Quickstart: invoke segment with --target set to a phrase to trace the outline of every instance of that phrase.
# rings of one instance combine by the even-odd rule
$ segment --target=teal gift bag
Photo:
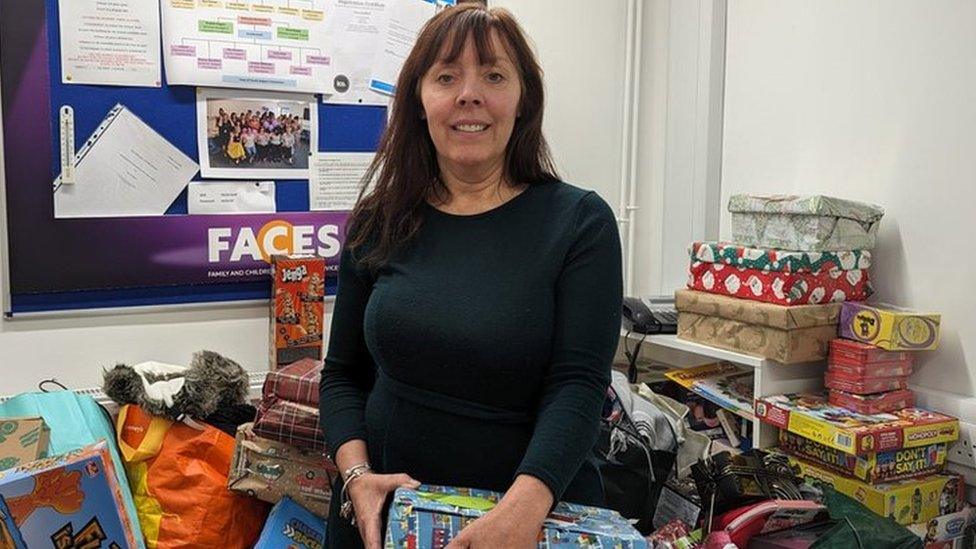
[[[71,391],[59,391],[46,393],[24,393],[0,404],[0,417],[41,416],[50,429],[49,456],[59,455],[103,440],[107,442],[121,489],[125,511],[131,522],[134,532],[141,532],[135,506],[117,446],[115,429],[106,411],[90,397],[79,395]],[[144,541],[140,534],[137,539],[139,549],[145,549]]]

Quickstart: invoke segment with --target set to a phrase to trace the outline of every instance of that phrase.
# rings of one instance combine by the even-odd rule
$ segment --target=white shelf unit
[[[717,361],[725,361],[753,368],[754,372],[754,393],[756,397],[795,392],[821,391],[823,387],[823,377],[826,367],[826,360],[794,364],[784,364],[776,361],[679,339],[676,335],[650,335],[645,337],[640,352],[640,356],[677,367],[690,367]],[[776,445],[778,432],[776,428],[756,420],[752,422],[752,439],[754,447],[765,448]],[[639,341],[644,335],[622,332],[622,337],[627,337],[632,341]]]

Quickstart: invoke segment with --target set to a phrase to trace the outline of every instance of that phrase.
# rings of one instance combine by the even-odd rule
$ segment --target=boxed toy
[[[836,324],[839,317],[840,304],[784,306],[689,290],[677,290],[675,307],[679,311],[678,338],[770,359],[785,363],[794,363],[821,360],[827,357],[829,341],[836,336]]]
[[[855,499],[880,516],[894,518],[899,524],[906,525],[928,520],[963,509],[965,483],[960,475],[933,475],[918,479],[911,479],[876,485],[872,485],[834,473],[799,459],[791,458],[791,463],[800,467],[801,474],[813,483],[822,482],[833,486],[837,491]]]
[[[807,272],[865,270],[871,267],[871,252],[866,250],[854,250],[818,252],[794,251],[795,250],[753,248],[725,242],[694,242],[688,250],[692,261],[697,261],[759,270],[765,272]]]
[[[303,451],[296,447],[257,436],[252,430],[253,424],[248,422],[238,427],[235,450],[228,476],[228,489],[272,503],[276,503],[287,496],[322,517],[327,517],[332,494],[332,482],[338,473],[321,453]]]
[[[694,261],[690,266],[688,288],[696,290],[788,306],[795,305],[848,301],[863,301],[872,295],[873,291],[867,270],[804,272],[769,272],[741,267],[732,267],[721,264]]]
[[[845,303],[842,308],[839,329],[839,336],[877,346],[890,351],[907,350],[929,350],[937,348],[939,343],[941,315],[916,312],[886,304]]]
[[[871,484],[875,484],[925,476],[942,472],[947,464],[947,443],[939,443],[919,447],[881,452],[874,452],[860,456],[849,454],[784,430],[780,430],[779,448],[787,453],[844,475],[858,479]]]
[[[494,507],[504,494],[486,490],[423,485],[416,490],[397,488],[389,514],[385,545],[387,549],[407,547],[444,547],[467,525]],[[555,507],[543,524],[538,546],[553,549],[584,547],[612,547],[620,549],[643,549],[648,547],[647,540],[616,511],[560,502]]]
[[[0,418],[0,471],[47,456],[47,452],[50,436],[50,431],[42,417],[12,417],[8,418]]]
[[[325,291],[325,259],[314,256],[288,256],[276,255],[271,257],[272,295],[270,302],[271,316],[270,364],[272,370],[303,358],[322,359],[323,309]]]
[[[65,454],[28,463],[0,473],[0,495],[4,500],[25,543],[30,547],[86,547],[99,542],[102,547],[135,547],[138,526],[130,523],[123,509],[121,491],[105,441]]]
[[[948,542],[962,537],[966,528],[976,520],[973,507],[966,507],[959,511],[934,518],[924,523],[908,525],[908,529],[917,535],[926,545],[926,549],[932,544]]]
[[[765,248],[812,251],[871,250],[874,246],[879,223],[884,213],[883,209],[876,205],[826,196],[762,195],[737,194],[730,197],[727,210],[731,212],[732,240],[743,245]]]
[[[870,394],[908,389],[908,380],[907,376],[868,378],[848,375],[837,371],[828,370],[824,379],[824,383],[827,388],[856,394]]]
[[[869,415],[888,412],[913,407],[915,402],[914,393],[909,390],[900,390],[864,395],[854,394],[836,390],[830,390],[828,400],[829,404],[842,407],[862,414]]]
[[[794,393],[756,398],[756,416],[759,420],[836,449],[852,454],[863,455],[878,452],[953,442],[959,438],[959,423],[956,418],[916,408],[909,408],[882,414],[866,415],[828,404],[823,395]]]
[[[28,549],[22,538],[19,529],[17,528],[2,496],[0,496],[0,549]]]
[[[287,496],[277,503],[272,510],[266,522],[259,539],[253,549],[277,549],[286,547],[290,549],[322,549],[325,543],[326,523],[322,518],[317,517]]]
[[[906,363],[910,367],[914,357],[912,353],[905,351],[888,351],[876,346],[844,338],[838,338],[831,341],[829,359],[830,363],[834,364],[854,366],[864,366],[885,363]],[[912,372],[903,373],[874,375],[870,377],[880,377],[880,375],[906,375]]]

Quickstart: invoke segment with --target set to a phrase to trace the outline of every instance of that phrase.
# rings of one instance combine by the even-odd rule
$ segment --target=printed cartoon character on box
[[[911,501],[911,507],[912,521],[917,522],[920,514],[922,510],[922,506],[923,500],[920,489],[916,487],[912,496]]]
[[[959,486],[957,477],[953,477],[948,479],[941,492],[939,500],[939,514],[943,515],[955,512],[957,511]]]

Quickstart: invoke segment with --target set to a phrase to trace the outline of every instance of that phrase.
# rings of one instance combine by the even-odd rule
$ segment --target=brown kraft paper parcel
[[[814,305],[784,306],[689,290],[677,290],[676,295],[676,308],[679,312],[678,338],[787,363],[797,363],[827,359],[830,340],[836,338],[841,303]]]

